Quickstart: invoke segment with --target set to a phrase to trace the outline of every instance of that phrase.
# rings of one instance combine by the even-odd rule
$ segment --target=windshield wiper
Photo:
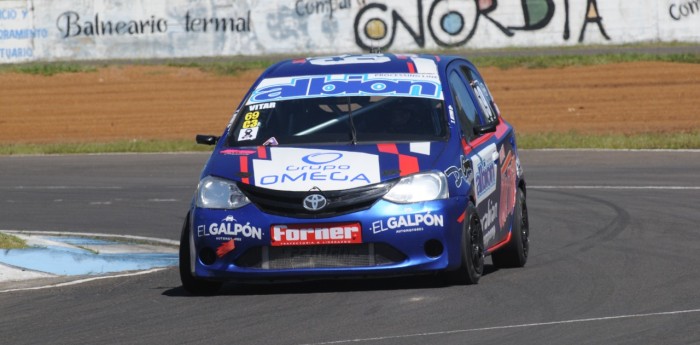
[[[357,145],[357,137],[356,128],[353,121],[352,106],[350,101],[350,97],[347,98],[348,102],[348,114],[350,126],[351,130],[352,142],[353,145]]]

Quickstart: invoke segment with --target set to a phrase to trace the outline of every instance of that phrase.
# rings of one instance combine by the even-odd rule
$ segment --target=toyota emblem
[[[317,211],[322,209],[328,204],[326,199],[323,195],[317,194],[312,194],[303,199],[303,207],[308,210],[313,211]]]

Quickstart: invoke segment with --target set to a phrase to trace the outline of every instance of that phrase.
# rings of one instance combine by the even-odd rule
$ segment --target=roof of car
[[[285,77],[300,75],[354,74],[371,73],[435,73],[439,70],[438,66],[442,66],[461,57],[423,54],[359,54],[357,55],[346,55],[293,59],[282,61],[270,67],[263,76],[264,78]]]

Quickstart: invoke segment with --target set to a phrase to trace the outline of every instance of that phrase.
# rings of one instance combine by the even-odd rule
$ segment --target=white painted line
[[[659,316],[669,316],[692,313],[699,313],[700,309],[693,309],[689,310],[685,310],[665,312],[638,314],[623,315],[615,316],[592,318],[567,320],[547,322],[498,326],[468,329],[434,332],[419,333],[411,334],[390,336],[367,338],[350,339],[316,343],[304,344],[305,345],[319,345],[336,344],[353,343],[379,341],[394,339],[400,339],[418,337],[425,337],[439,335],[445,335],[472,332],[521,328],[525,328],[546,326],[579,323],[625,319],[650,317]]]
[[[156,198],[154,199],[148,199],[148,202],[178,202],[181,200],[172,198],[170,199],[160,199]]]
[[[94,233],[72,232],[48,231],[18,230],[0,230],[0,232],[10,233],[10,234],[54,236],[75,236],[82,237],[105,238],[118,238],[128,240],[133,240],[156,243],[173,246],[179,246],[179,240],[172,240],[140,236],[112,234]]]
[[[528,185],[526,189],[599,189],[622,190],[700,190],[700,186],[599,186],[591,185],[593,186],[578,185],[558,186],[550,185],[538,186],[536,185],[532,186]]]
[[[1,293],[38,290],[61,287],[69,286],[74,285],[100,280],[118,278],[135,276],[153,273],[167,269],[168,268],[157,268],[148,270],[136,272],[117,275],[95,277],[83,279],[67,282],[57,284],[34,287],[12,289],[4,290],[0,290],[0,294]]]

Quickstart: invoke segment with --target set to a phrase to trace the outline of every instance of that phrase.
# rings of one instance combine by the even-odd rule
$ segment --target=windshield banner
[[[443,99],[442,88],[437,74],[419,73],[379,73],[375,74],[348,74],[271,78],[262,80],[248,100],[247,104],[293,99],[324,97],[349,96],[394,96],[415,97],[437,99]]]

